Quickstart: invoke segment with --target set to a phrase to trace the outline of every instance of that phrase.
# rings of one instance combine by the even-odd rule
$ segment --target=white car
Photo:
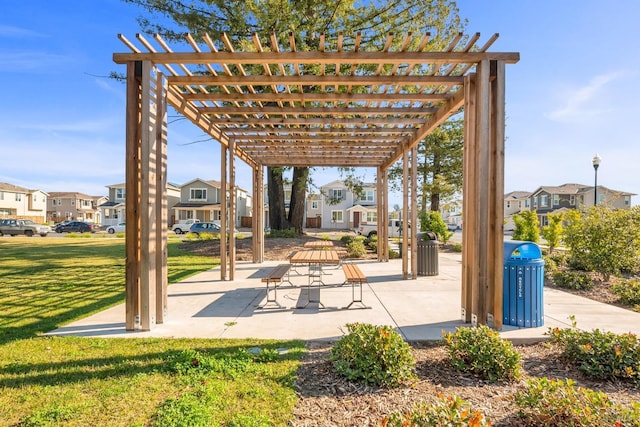
[[[120,224],[110,226],[106,228],[107,233],[112,234],[118,233],[125,232],[125,224],[124,222],[122,223],[118,223]]]

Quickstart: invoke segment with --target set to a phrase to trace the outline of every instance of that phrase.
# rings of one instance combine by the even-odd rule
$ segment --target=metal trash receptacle
[[[543,300],[544,274],[544,263],[540,247],[533,242],[521,241],[509,241],[504,243],[503,300],[503,324],[521,327],[539,327],[544,325]]]
[[[421,276],[435,276],[439,274],[438,258],[439,250],[439,244],[436,233],[430,232],[424,232],[416,234],[417,248],[417,274]]]

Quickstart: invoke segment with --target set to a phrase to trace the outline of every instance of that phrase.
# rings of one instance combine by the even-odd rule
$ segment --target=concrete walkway
[[[337,286],[345,280],[341,269],[327,268],[324,278],[326,286],[310,288],[312,300],[320,299],[326,308],[318,308],[318,303],[309,303],[306,308],[295,308],[308,302],[307,275],[290,274],[294,286],[280,286],[276,298],[283,308],[257,308],[266,301],[265,285],[260,280],[270,268],[282,262],[268,262],[257,264],[241,262],[236,264],[236,281],[220,281],[218,269],[206,271],[169,287],[168,321],[147,332],[125,332],[125,313],[124,304],[112,308],[52,331],[47,335],[70,335],[100,337],[132,337],[266,338],[279,339],[336,340],[342,336],[347,323],[359,322],[394,326],[407,341],[424,341],[441,339],[442,331],[453,331],[458,327],[471,325],[460,321],[461,271],[461,254],[439,253],[439,276],[420,277],[416,280],[403,280],[401,274],[401,260],[393,260],[387,263],[364,261],[357,263],[370,281],[363,288],[363,302],[368,308],[345,308],[352,300],[351,285]],[[548,328],[571,326],[570,315],[575,316],[578,328],[585,330],[599,329],[619,333],[632,332],[640,335],[640,314],[553,289],[544,289],[544,327],[533,328],[504,327],[500,335],[517,343],[543,341]]]

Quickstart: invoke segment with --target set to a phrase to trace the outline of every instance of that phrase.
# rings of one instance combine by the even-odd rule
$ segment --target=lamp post
[[[594,193],[594,206],[597,205],[597,171],[602,159],[601,158],[598,154],[597,154],[593,157],[592,162],[594,169],[595,174]]]

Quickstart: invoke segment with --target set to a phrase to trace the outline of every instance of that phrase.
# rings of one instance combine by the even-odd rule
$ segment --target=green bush
[[[535,210],[523,211],[513,215],[513,219],[515,227],[512,237],[513,240],[529,241],[537,243],[540,239],[540,233],[538,216]]]
[[[356,239],[347,244],[346,248],[348,253],[350,257],[356,258],[360,258],[366,254],[366,248],[362,240],[360,240]]]
[[[491,425],[482,412],[470,408],[468,403],[454,395],[451,397],[438,396],[438,401],[433,404],[420,403],[415,405],[412,410],[392,413],[380,422],[381,426],[386,427],[429,427],[433,426],[454,427],[481,427]]]
[[[298,237],[298,234],[295,228],[288,228],[290,229],[281,230],[277,230],[271,229],[266,235],[266,237],[271,238],[294,238]]]
[[[614,285],[612,288],[612,292],[619,297],[622,303],[634,306],[640,306],[640,280],[627,280]]]
[[[396,259],[400,258],[400,253],[390,248],[389,249],[389,254],[388,252],[389,259]]]
[[[439,212],[431,211],[426,212],[422,211],[419,214],[420,227],[420,231],[431,231],[437,234],[439,240],[443,243],[447,243],[454,233],[449,231],[446,224],[443,220]]]
[[[553,280],[556,285],[562,288],[577,290],[589,290],[593,288],[593,283],[591,278],[587,272],[565,270],[563,271],[557,271],[552,274]]]
[[[333,347],[331,351],[331,360],[337,372],[350,380],[362,380],[368,383],[386,387],[397,387],[402,385],[407,381],[415,379],[415,361],[411,352],[411,348],[402,338],[399,333],[395,331],[389,326],[379,326],[361,323],[346,324],[348,334],[341,338]]]
[[[376,235],[372,235],[372,236],[364,240],[365,245],[369,247],[372,251],[377,252],[378,242],[378,236]]]
[[[457,242],[453,242],[450,247],[451,251],[459,253],[463,252],[462,251],[462,244]]]
[[[544,265],[544,272],[546,277],[552,277],[553,274],[558,270],[558,266],[555,260],[551,256],[547,255],[543,255]]]
[[[583,213],[576,211],[569,211],[566,216],[567,224],[564,231],[564,242],[569,251],[574,263],[590,271],[595,271],[608,280],[610,275],[616,275],[626,272],[638,272],[640,264],[640,207],[636,206],[630,209],[611,209],[603,205],[598,205]]]
[[[582,372],[589,377],[600,379],[616,379],[631,380],[640,386],[640,341],[636,335],[631,333],[623,334],[616,334],[609,332],[602,332],[597,329],[590,332],[579,330],[575,328],[555,328],[548,331],[552,343],[560,347],[564,356]]]
[[[347,244],[354,240],[355,236],[349,235],[343,235],[340,239],[342,243]]]
[[[456,329],[455,333],[450,333],[443,332],[443,338],[449,353],[451,364],[457,369],[464,372],[470,372],[490,381],[501,381],[514,379],[520,377],[520,355],[510,342],[501,338],[499,333],[483,325],[478,327],[461,327]]]
[[[629,408],[618,405],[614,405],[604,393],[576,386],[572,380],[555,380],[544,378],[536,378],[527,381],[525,390],[516,392],[513,397],[518,409],[518,415],[524,425],[557,426],[638,426],[640,418],[640,404],[636,404]]]
[[[548,259],[553,261],[558,266],[566,266],[568,257],[566,253],[558,252],[554,252],[556,253],[550,254],[544,259]]]

